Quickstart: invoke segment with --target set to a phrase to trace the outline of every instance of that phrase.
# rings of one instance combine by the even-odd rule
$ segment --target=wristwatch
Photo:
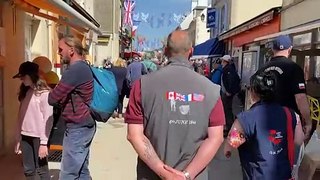
[[[187,180],[191,180],[191,178],[190,173],[184,170],[183,172],[186,179]]]

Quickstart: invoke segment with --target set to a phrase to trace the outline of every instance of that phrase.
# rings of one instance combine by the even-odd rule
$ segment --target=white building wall
[[[208,40],[209,38],[210,40],[210,31],[208,32],[209,29],[206,28],[206,18],[204,20],[201,20],[201,15],[204,14],[205,16],[206,17],[207,15],[207,9],[206,9],[201,12],[201,14],[197,17],[196,18],[196,30],[195,45],[196,45],[200,44]]]
[[[318,0],[304,0],[304,1],[300,3],[285,9],[281,12],[281,30],[283,30],[300,25],[302,24],[320,19],[320,13],[319,9],[320,5],[320,1]],[[284,6],[287,6],[292,5],[292,0],[284,0]]]

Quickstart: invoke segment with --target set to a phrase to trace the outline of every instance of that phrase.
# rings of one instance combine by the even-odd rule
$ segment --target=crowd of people
[[[273,43],[274,58],[251,77],[248,91],[253,104],[249,110],[242,109],[237,112],[233,109],[234,99],[241,94],[241,80],[230,55],[226,55],[213,63],[213,70],[200,73],[194,68],[203,63],[189,61],[192,51],[192,42],[187,31],[177,30],[169,35],[164,53],[167,58],[164,66],[154,62],[151,57],[134,56],[130,62],[120,59],[112,63],[107,61],[104,67],[115,75],[119,96],[119,104],[113,117],[123,117],[128,125],[127,138],[138,154],[137,169],[137,179],[142,180],[164,179],[169,180],[209,180],[208,166],[225,139],[224,153],[226,157],[231,157],[231,148],[238,148],[244,179],[288,180],[295,177],[294,170],[300,146],[307,142],[313,130],[307,102],[303,72],[299,66],[288,59],[292,46],[290,38],[286,36],[277,37]],[[14,76],[22,81],[18,98],[20,103],[15,152],[22,155],[25,175],[27,179],[35,179],[37,174],[44,180],[49,179],[48,160],[48,140],[52,126],[53,107],[61,109],[61,119],[67,124],[64,136],[60,176],[61,180],[91,179],[89,168],[90,147],[96,131],[96,123],[92,116],[88,104],[92,101],[93,89],[93,75],[84,58],[85,51],[80,40],[72,36],[65,36],[59,42],[59,53],[64,63],[69,65],[58,84],[52,90],[41,78],[37,65],[31,62],[21,64],[18,74]],[[125,97],[130,98],[125,113],[123,111]]]

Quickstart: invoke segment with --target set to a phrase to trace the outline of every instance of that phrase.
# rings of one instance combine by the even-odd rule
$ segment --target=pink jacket
[[[18,116],[19,125],[18,123],[18,130],[17,134],[20,141],[21,137],[20,134],[27,136],[36,137],[40,137],[40,144],[46,145],[49,137],[53,122],[53,107],[48,104],[48,99],[49,91],[43,91],[35,94],[33,90],[29,90],[26,96],[21,103]]]

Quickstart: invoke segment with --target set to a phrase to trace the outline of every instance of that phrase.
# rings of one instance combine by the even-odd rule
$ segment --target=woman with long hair
[[[49,180],[50,178],[47,159],[48,153],[48,139],[52,126],[52,120],[53,108],[48,103],[48,96],[50,89],[44,80],[40,79],[39,72],[39,68],[37,64],[30,62],[25,62],[20,65],[19,72],[12,78],[18,78],[22,81],[17,99],[20,101],[20,106],[18,116],[18,123],[16,137],[15,154],[22,154],[23,159],[24,173],[27,180],[35,180],[37,174],[39,175],[41,180]]]
[[[108,68],[115,76],[117,86],[119,95],[119,101],[118,106],[115,113],[114,113],[113,117],[117,117],[122,118],[123,110],[123,103],[126,93],[127,95],[129,90],[126,83],[126,76],[127,72],[126,63],[124,59],[118,58],[120,59],[117,59],[111,67],[112,68]]]
[[[275,95],[276,77],[272,72],[262,72],[251,76],[249,92],[254,103],[249,110],[239,114],[233,124],[228,136],[225,148],[225,156],[230,157],[232,148],[238,148],[243,172],[243,179],[246,180],[262,179],[267,180],[288,180],[292,178],[292,172],[294,160],[294,146],[303,144],[304,139],[304,135],[298,115],[292,110],[282,106],[274,102]]]

